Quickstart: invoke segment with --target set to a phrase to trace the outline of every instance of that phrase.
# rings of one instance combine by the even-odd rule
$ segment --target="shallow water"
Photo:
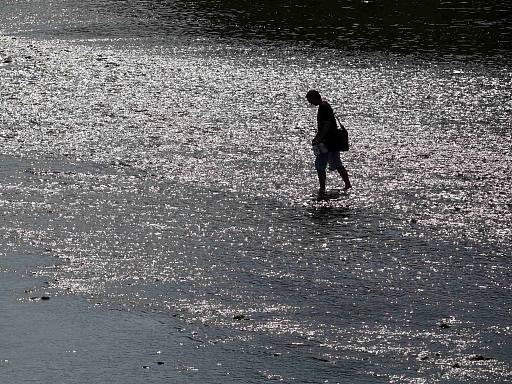
[[[30,245],[60,259],[53,268],[45,268],[38,272],[52,277],[55,292],[81,294],[102,305],[153,312],[155,316],[180,316],[194,340],[213,352],[239,351],[242,364],[237,374],[250,382],[277,380],[288,382],[388,382],[405,383],[464,382],[508,382],[511,377],[510,281],[511,207],[511,74],[508,65],[463,59],[426,59],[416,55],[350,52],[337,49],[210,38],[159,36],[148,43],[147,36],[92,39],[86,30],[81,39],[57,40],[61,26],[51,39],[23,38],[1,37],[0,54],[13,60],[1,65],[1,142],[4,165],[24,159],[32,163],[0,187],[4,217],[2,234],[12,248]],[[314,132],[315,110],[306,107],[304,92],[317,86],[331,101],[349,128],[353,147],[343,157],[352,178],[355,190],[335,201],[320,203],[310,199],[316,187],[309,142]],[[190,382],[217,382],[205,369]],[[339,189],[340,181],[329,173],[328,186]]]

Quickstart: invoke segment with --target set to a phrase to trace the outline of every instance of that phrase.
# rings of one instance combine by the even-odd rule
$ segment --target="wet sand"
[[[85,300],[67,296],[48,296],[50,300],[40,300],[40,295],[44,290],[45,280],[40,278],[21,277],[20,274],[30,274],[30,268],[25,272],[19,260],[27,257],[21,255],[16,262],[18,266],[15,272],[2,272],[0,282],[0,305],[2,309],[2,320],[0,324],[0,332],[2,336],[0,358],[0,373],[3,383],[12,384],[35,382],[40,383],[99,383],[112,379],[116,382],[136,383],[178,378],[175,370],[180,348],[178,338],[162,324],[141,315],[123,311],[104,310],[93,306]],[[5,258],[2,258],[2,269],[5,269]],[[158,334],[158,343],[154,336]],[[161,348],[165,339],[165,348]]]

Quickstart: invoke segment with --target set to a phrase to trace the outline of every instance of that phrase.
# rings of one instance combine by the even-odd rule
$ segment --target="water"
[[[206,1],[154,0],[120,1],[96,0],[85,2],[66,0],[55,0],[49,5],[40,1],[25,0],[21,1],[4,1],[3,6],[8,29],[11,22],[15,30],[39,36],[43,34],[68,38],[72,37],[83,38],[87,36],[163,38],[167,40],[171,36],[208,38],[255,39],[277,42],[299,42],[310,45],[341,48],[345,51],[356,52],[374,51],[408,53],[419,53],[423,56],[494,56],[497,60],[509,62],[512,39],[511,18],[511,5],[507,2],[499,0],[486,1],[474,0],[470,2],[442,0],[433,2],[413,1],[364,1],[354,0],[333,2],[325,0],[314,2],[224,0]]]
[[[385,6],[383,16],[374,20],[364,12],[365,7],[382,8],[384,3],[342,3],[350,17],[359,21],[355,40],[332,36],[305,3],[300,20],[295,7],[209,2],[178,2],[56,1],[49,4],[29,0],[3,3],[4,36],[0,40],[0,57],[13,57],[0,67],[2,101],[0,136],[5,165],[17,158],[30,159],[30,165],[2,187],[4,254],[29,245],[58,260],[53,268],[42,267],[39,273],[51,277],[54,292],[84,295],[98,305],[146,312],[161,320],[178,317],[191,338],[225,365],[214,370],[198,356],[195,366],[182,369],[185,382],[243,382],[460,383],[494,383],[511,381],[511,150],[511,72],[507,59],[510,34],[508,4],[453,6],[444,1],[433,14],[456,18],[437,27],[399,20],[424,12],[421,8]],[[318,88],[344,117],[353,145],[343,158],[354,182],[354,191],[336,201],[318,203],[309,198],[317,187],[309,143],[314,133],[315,110],[307,108],[304,96],[309,88]],[[328,188],[340,187],[341,180],[328,174]],[[384,35],[364,26],[385,24]],[[356,31],[344,21],[336,24],[342,30]],[[456,38],[436,37],[437,30]],[[236,354],[228,368],[224,358]],[[339,22],[329,15],[327,26]],[[477,34],[467,23],[480,26]]]

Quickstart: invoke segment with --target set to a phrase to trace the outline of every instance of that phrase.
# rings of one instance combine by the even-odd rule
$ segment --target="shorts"
[[[340,152],[328,152],[326,153],[322,153],[316,156],[315,163],[315,169],[319,171],[325,171],[329,164],[329,170],[333,171],[343,167],[342,162],[340,158]]]

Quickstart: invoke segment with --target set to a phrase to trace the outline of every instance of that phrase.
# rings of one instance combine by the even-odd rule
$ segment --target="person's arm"
[[[323,142],[332,125],[332,121],[325,120],[323,122],[322,120],[318,131],[312,142],[313,146]]]

